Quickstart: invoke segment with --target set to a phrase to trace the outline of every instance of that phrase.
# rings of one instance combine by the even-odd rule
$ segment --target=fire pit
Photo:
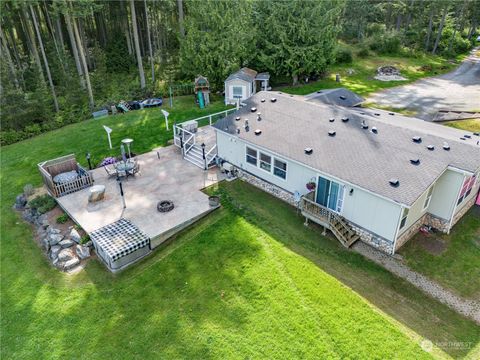
[[[158,201],[157,208],[158,211],[163,213],[168,212],[174,209],[174,204],[172,201],[168,200],[163,200],[159,202]]]

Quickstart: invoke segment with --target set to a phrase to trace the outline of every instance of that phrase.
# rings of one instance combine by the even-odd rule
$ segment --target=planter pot
[[[209,205],[212,207],[216,207],[220,205],[220,197],[218,196],[209,196]]]

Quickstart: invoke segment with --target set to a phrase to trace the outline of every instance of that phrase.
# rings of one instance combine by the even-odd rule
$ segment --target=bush
[[[82,236],[80,240],[80,244],[83,245],[87,243],[89,240],[90,242],[90,237],[87,235],[83,235],[85,236]]]
[[[56,205],[56,201],[50,196],[46,194],[38,196],[29,202],[29,206],[33,209],[35,209],[39,214],[43,214],[53,209]]]
[[[350,63],[353,61],[353,57],[352,52],[350,49],[346,48],[337,48],[335,54],[335,60],[337,64],[346,63]]]
[[[56,221],[58,224],[62,224],[66,223],[69,219],[69,216],[65,213],[63,213],[63,214],[57,217]]]
[[[363,58],[367,57],[371,54],[370,53],[367,47],[363,47],[358,51],[357,56]]]
[[[397,34],[393,33],[384,33],[386,34],[381,34],[374,37],[370,39],[369,44],[370,49],[377,52],[381,54],[395,54],[400,51],[401,43],[401,39]]]

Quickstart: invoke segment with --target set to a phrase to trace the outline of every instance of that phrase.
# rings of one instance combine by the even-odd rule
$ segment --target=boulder
[[[19,210],[24,209],[27,204],[27,197],[23,194],[19,194],[21,195],[17,195],[16,198],[14,207]]]
[[[50,249],[50,244],[48,238],[43,238],[41,241],[42,248],[46,250],[48,252]]]
[[[61,246],[57,245],[55,245],[51,247],[50,252],[50,257],[52,260],[56,260],[57,259],[59,254],[62,249]]]
[[[58,256],[59,261],[64,262],[65,262],[72,259],[72,258],[76,257],[74,251],[71,249],[73,248],[65,248],[59,251]]]
[[[87,241],[84,245],[85,246],[90,248],[93,249],[93,244],[92,240]]]
[[[76,243],[73,240],[69,239],[65,239],[61,241],[57,244],[59,245],[63,248],[67,248],[71,247]]]
[[[60,234],[61,232],[61,230],[51,227],[50,226],[47,230],[47,233],[50,234]]]
[[[86,259],[86,258],[90,257],[90,249],[88,246],[76,245],[76,253],[81,260]]]
[[[80,260],[76,257],[73,258],[67,261],[63,264],[63,270],[69,270],[73,268],[79,264],[80,262]]]
[[[22,216],[25,221],[32,223],[34,223],[34,222],[36,218],[36,213],[31,209],[25,209],[27,210],[23,211]]]
[[[49,242],[51,246],[56,245],[61,241],[63,240],[63,235],[57,234],[50,234],[48,237]]]
[[[90,202],[90,203],[99,201],[103,200],[105,192],[105,185],[95,185],[91,187],[90,186],[88,202]]]
[[[69,236],[71,240],[75,241],[78,245],[80,243],[81,239],[81,237],[77,230],[74,228],[72,228],[72,229]]]

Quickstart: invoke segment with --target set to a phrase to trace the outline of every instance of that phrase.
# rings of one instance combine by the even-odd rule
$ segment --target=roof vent
[[[236,133],[239,134],[240,134],[240,128],[236,128]]]
[[[465,134],[464,137],[468,139],[472,138],[471,137],[471,135]]]
[[[480,133],[478,132],[474,132],[473,135],[478,136],[480,136]]]
[[[414,165],[419,165],[420,163],[420,159],[416,158],[412,158],[414,159],[410,159],[410,163]]]
[[[334,122],[335,120],[335,118],[331,118],[330,117],[329,122]]]
[[[276,98],[272,98],[269,100],[273,103],[274,103],[278,100]]]
[[[346,97],[342,95],[338,97],[342,100],[346,100]]]
[[[259,129],[256,129],[254,133],[256,134],[254,135],[258,135],[257,136],[261,134],[263,132]]]
[[[257,108],[255,107],[253,107],[250,109],[252,113],[257,111]]]
[[[330,130],[328,133],[328,135],[332,137],[336,135],[336,132],[334,130]]]
[[[377,134],[378,132],[377,128],[376,127],[372,127],[371,131],[373,132],[371,133]]]
[[[389,181],[390,185],[393,187],[398,187],[399,185],[399,180],[395,178],[391,178]]]
[[[361,125],[363,129],[368,129],[369,126],[366,124],[365,120],[363,120]]]
[[[315,93],[322,93],[322,90],[319,90]]]
[[[342,122],[348,122],[349,120],[349,118],[347,117],[342,117],[341,121],[342,119]]]
[[[363,112],[360,112],[361,115],[365,115],[367,113]]]
[[[236,121],[240,121],[241,117],[240,119],[240,116],[239,116],[235,117],[235,119]]]
[[[246,126],[244,127],[246,132],[249,132],[249,126],[248,125],[244,125]]]
[[[443,145],[443,149],[447,151],[449,151],[450,150],[450,146],[448,145],[449,144],[445,142]]]
[[[412,141],[416,143],[420,143],[422,142],[422,138],[419,136],[414,136],[413,138],[412,136]]]
[[[257,121],[261,121],[262,120],[261,115],[261,114],[259,111],[257,114]]]
[[[265,99],[261,99],[261,102],[264,103],[265,101]]]
[[[461,137],[460,140],[466,140],[466,138],[465,137]]]
[[[428,150],[433,151],[435,149],[434,145],[428,145],[427,148]]]
[[[374,113],[375,116],[380,116],[380,113]]]
[[[393,116],[396,114],[392,112],[387,113],[392,116]]]
[[[313,153],[313,149],[308,147],[304,149],[305,154],[310,155]]]

